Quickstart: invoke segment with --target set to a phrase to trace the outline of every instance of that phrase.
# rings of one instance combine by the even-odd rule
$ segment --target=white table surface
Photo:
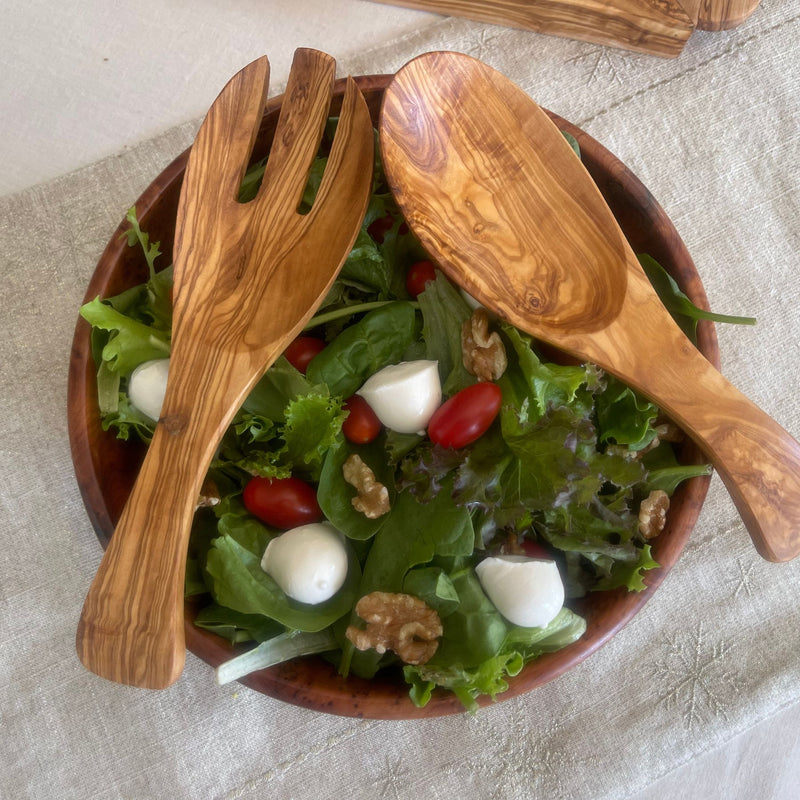
[[[272,63],[274,91],[278,90],[287,76],[292,50],[297,46],[314,46],[340,56],[436,23],[437,16],[358,0],[241,0],[232,3],[215,0],[141,0],[131,4],[91,1],[3,0],[0,57],[0,195],[10,194],[74,170],[201,115],[228,77],[250,59],[267,51]],[[703,753],[636,796],[637,800],[668,798],[742,798],[791,800],[800,796],[800,707],[792,707],[752,728],[718,749]],[[61,797],[60,788],[54,786],[50,797]],[[5,797],[0,773],[0,797]]]

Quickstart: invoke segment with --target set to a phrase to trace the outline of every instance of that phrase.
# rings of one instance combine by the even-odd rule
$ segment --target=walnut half
[[[654,538],[664,529],[666,522],[666,515],[670,505],[669,496],[662,490],[658,489],[651,492],[641,503],[638,516],[639,522],[639,531],[646,540]]]
[[[488,333],[489,319],[487,311],[482,307],[475,310],[472,316],[463,323],[461,332],[462,356],[464,367],[481,381],[490,381],[497,380],[504,373],[507,366],[507,357],[500,335],[496,332]]]
[[[438,639],[443,630],[438,613],[419,598],[408,594],[376,591],[362,597],[355,606],[356,613],[367,623],[365,630],[350,625],[345,632],[347,637],[358,650],[375,649],[380,655],[391,649],[407,664],[416,665],[426,664],[438,649]]]
[[[374,472],[361,458],[358,454],[353,454],[344,462],[342,470],[344,479],[357,490],[358,494],[351,501],[354,508],[370,519],[378,518],[390,510],[390,504],[388,490],[383,484],[377,481]]]

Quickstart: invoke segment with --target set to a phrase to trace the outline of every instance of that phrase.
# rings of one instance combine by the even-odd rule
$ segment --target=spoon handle
[[[651,290],[637,287],[646,279],[641,271],[630,269],[628,296],[619,317],[597,340],[597,348],[589,357],[648,396],[696,442],[719,473],[737,508],[759,553],[767,560],[781,563],[800,555],[800,443],[719,373],[702,355],[672,320]]]

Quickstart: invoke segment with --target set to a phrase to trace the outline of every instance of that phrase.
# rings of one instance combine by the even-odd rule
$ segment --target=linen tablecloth
[[[0,798],[342,798],[627,798],[653,784],[658,778],[764,720],[791,711],[800,698],[800,561],[778,566],[760,560],[717,477],[685,554],[644,610],[602,650],[564,676],[525,696],[497,704],[476,714],[407,722],[367,721],[329,716],[286,705],[236,684],[217,688],[210,668],[190,654],[183,677],[168,691],[149,692],[111,684],[85,671],[74,654],[74,631],[82,602],[101,555],[75,485],[66,432],[66,375],[77,310],[100,252],[127,209],[156,174],[193,139],[194,122],[72,174],[0,199],[0,302],[4,348],[0,378]],[[800,241],[800,64],[800,0],[767,0],[747,24],[727,34],[695,34],[679,59],[670,61],[454,19],[444,19],[368,52],[336,52],[342,75],[393,71],[419,52],[448,48],[476,55],[511,77],[542,104],[584,128],[630,166],[666,209],[692,253],[714,310],[758,317],[756,328],[718,326],[724,374],[796,436],[800,434],[797,366],[800,361],[800,284],[796,262]],[[720,784],[719,797],[736,797],[731,784]]]

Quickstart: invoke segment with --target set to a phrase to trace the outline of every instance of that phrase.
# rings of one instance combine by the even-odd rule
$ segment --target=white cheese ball
[[[157,422],[160,417],[165,394],[170,360],[166,358],[144,362],[136,367],[131,374],[128,385],[128,395],[131,403],[140,413]]]
[[[502,616],[515,625],[522,627],[546,627],[557,615],[563,606],[565,595],[562,581],[556,563],[550,560],[532,559],[524,556],[504,555],[485,559],[476,566],[476,573],[485,592]]]
[[[380,370],[368,379],[356,393],[364,398],[384,426],[399,433],[416,433],[423,435],[430,419],[441,404],[442,392],[438,369],[438,361],[416,360],[388,366]]]
[[[303,525],[289,530],[270,541],[262,558],[261,568],[273,578],[287,596],[301,603],[318,604],[330,599],[342,586],[346,578],[348,569],[348,558],[343,536],[334,526],[326,522]]]

